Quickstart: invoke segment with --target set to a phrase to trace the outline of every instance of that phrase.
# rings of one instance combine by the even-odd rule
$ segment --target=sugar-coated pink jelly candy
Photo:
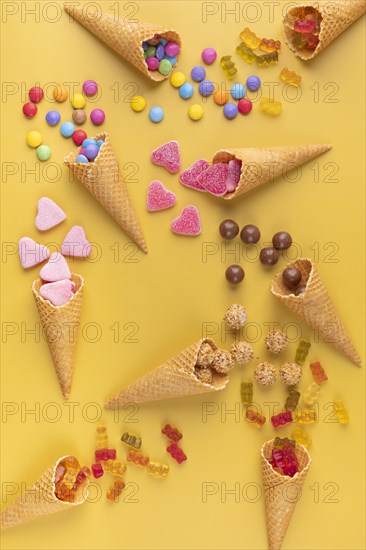
[[[28,237],[24,237],[19,240],[18,247],[18,251],[20,259],[21,264],[24,269],[27,269],[41,263],[50,257],[50,252],[48,248],[42,245],[37,243],[32,239]]]
[[[47,264],[41,269],[40,274],[41,279],[48,282],[54,282],[59,281],[63,279],[70,279],[71,273],[67,263],[64,257],[60,253],[56,252],[51,254],[50,258]]]
[[[228,164],[221,163],[217,163],[210,166],[197,178],[198,183],[204,187],[208,192],[216,196],[223,196],[226,192],[226,181],[228,173]]]
[[[42,197],[38,202],[38,210],[35,222],[36,227],[41,231],[47,230],[57,225],[66,219],[66,215],[64,211],[52,200],[46,197]]]
[[[92,249],[91,245],[87,239],[84,230],[82,226],[73,226],[67,234],[61,246],[61,253],[66,256],[77,257],[86,257],[90,256]]]
[[[74,294],[72,286],[74,284],[69,279],[65,279],[59,281],[45,284],[40,287],[39,293],[44,299],[49,301],[55,306],[61,306],[67,303],[72,298]]]
[[[186,186],[201,192],[205,192],[204,187],[197,182],[197,178],[209,167],[209,163],[203,159],[198,159],[192,166],[181,172],[179,179],[182,184]]]
[[[154,180],[148,187],[146,202],[146,207],[149,212],[157,211],[166,209],[171,207],[176,204],[176,195],[171,191],[165,188],[162,182],[158,180]]]
[[[168,171],[172,173],[176,173],[180,170],[181,164],[181,160],[180,156],[179,145],[177,141],[173,140],[155,149],[151,154],[151,161],[155,164],[160,166],[164,166]]]
[[[242,161],[237,159],[229,160],[228,167],[228,173],[226,181],[227,192],[229,193],[235,191],[240,179],[242,165]]]
[[[185,207],[179,216],[171,222],[171,228],[174,233],[191,236],[195,236],[200,235],[201,231],[201,224],[200,217],[197,207],[190,205]]]

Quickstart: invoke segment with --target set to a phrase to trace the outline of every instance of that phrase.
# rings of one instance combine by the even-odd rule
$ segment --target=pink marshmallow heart
[[[160,166],[164,166],[168,171],[172,173],[176,173],[180,170],[181,164],[181,160],[180,156],[179,145],[177,141],[173,140],[155,149],[151,154],[151,161],[155,164]]]
[[[50,252],[48,248],[43,245],[37,243],[32,239],[28,237],[24,237],[19,240],[18,247],[18,251],[20,259],[21,264],[24,269],[27,269],[41,263],[50,257]]]
[[[200,217],[197,207],[190,205],[185,207],[179,216],[171,222],[171,228],[174,233],[179,234],[190,236],[195,236],[200,235],[201,231],[201,224]]]
[[[226,192],[226,180],[228,172],[228,165],[223,163],[219,163],[209,166],[197,179],[198,183],[204,187],[208,192],[216,196],[223,196]]]
[[[209,167],[209,163],[203,159],[199,159],[190,167],[185,170],[181,173],[179,178],[181,183],[186,186],[201,192],[205,192],[204,187],[197,182],[197,178]]]
[[[56,252],[51,254],[50,258],[47,264],[41,269],[40,274],[41,279],[48,282],[54,282],[59,281],[63,279],[70,279],[71,273],[67,263],[64,257],[60,253]]]
[[[73,226],[67,234],[61,246],[61,254],[66,256],[87,258],[86,257],[90,256],[92,249],[91,245],[87,239],[84,230],[82,226]]]
[[[229,161],[228,166],[228,174],[226,180],[226,185],[228,193],[235,191],[240,179],[241,175],[242,161],[238,159],[234,159]]]
[[[44,231],[54,227],[66,219],[66,215],[64,211],[53,201],[46,197],[44,197],[38,200],[38,211],[35,222],[36,227],[41,231]]]
[[[171,207],[176,204],[176,195],[165,187],[159,180],[154,180],[148,188],[147,195],[146,206],[147,210],[151,212],[156,211],[163,210]]]
[[[40,287],[39,293],[44,299],[49,301],[55,306],[61,306],[67,303],[72,298],[74,294],[72,288],[72,282],[67,279],[45,284]]]

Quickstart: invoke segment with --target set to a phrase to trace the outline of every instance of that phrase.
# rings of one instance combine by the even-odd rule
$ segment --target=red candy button
[[[87,138],[87,134],[85,131],[81,130],[77,130],[72,134],[72,138],[74,142],[77,146],[81,145],[86,138]]]
[[[44,95],[43,89],[37,86],[33,86],[29,91],[29,96],[30,100],[34,103],[38,103],[43,99]]]
[[[32,118],[36,115],[37,111],[37,106],[36,104],[31,102],[28,102],[24,104],[22,109],[24,114],[26,118]]]

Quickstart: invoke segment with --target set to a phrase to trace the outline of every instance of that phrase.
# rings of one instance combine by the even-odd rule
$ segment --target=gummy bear
[[[243,404],[247,406],[248,405],[253,401],[253,383],[249,381],[243,381],[241,384],[241,400]]]
[[[128,453],[127,457],[127,461],[143,467],[147,466],[149,462],[149,457],[143,454],[144,453],[137,452],[131,449]]]
[[[310,363],[310,368],[312,372],[313,377],[316,383],[320,385],[324,384],[328,379],[328,378],[323,368],[320,363],[321,362],[315,361],[317,362]]]
[[[281,113],[282,109],[282,103],[279,101],[272,100],[268,98],[264,97],[262,97],[261,101],[259,106],[261,111],[272,116],[277,116]]]
[[[277,428],[277,427],[285,425],[285,424],[293,422],[293,419],[291,411],[285,411],[271,417],[271,422],[273,426],[273,427]]]
[[[169,466],[165,464],[150,462],[147,467],[147,473],[148,473],[156,477],[165,477],[168,475],[169,471]]]
[[[237,68],[236,70],[235,64],[232,60],[232,56],[228,55],[227,56],[223,56],[220,61],[220,65],[225,75],[228,79],[232,79],[235,75],[237,72]]]
[[[257,55],[253,52],[251,48],[249,48],[243,41],[238,47],[237,45],[236,51],[244,60],[250,64],[254,64],[252,63],[257,59]]]
[[[257,48],[260,44],[262,40],[262,39],[257,37],[250,29],[246,27],[242,32],[241,30],[240,36],[241,40],[250,48],[253,50]]]
[[[170,424],[166,424],[161,431],[162,435],[163,434],[169,439],[173,441],[178,442],[183,437],[182,435],[177,428],[172,427]]]
[[[285,405],[285,410],[290,410],[288,411],[294,412],[298,404],[300,398],[300,394],[298,391],[294,390],[290,390]]]
[[[306,340],[300,340],[296,351],[295,358],[295,362],[299,364],[303,364],[305,361],[308,354],[309,349],[311,346],[310,342]]]
[[[276,437],[273,444],[273,448],[276,449],[283,449],[285,446],[290,445],[294,447],[295,445],[295,441],[290,439],[286,437],[284,438]]]
[[[301,76],[296,73],[295,71],[291,71],[286,67],[281,71],[280,75],[280,79],[284,82],[290,85],[297,87],[299,87],[301,83]]]
[[[104,472],[102,465],[99,463],[94,463],[96,464],[92,464],[91,468],[94,478],[97,479],[103,476]]]
[[[108,436],[107,429],[105,426],[101,426],[97,427],[96,443],[97,449],[99,449],[108,448],[108,444],[109,444],[108,440]]]
[[[125,485],[124,481],[116,480],[113,485],[114,486],[111,486],[107,492],[106,497],[107,499],[112,501],[114,502],[118,502],[120,496],[125,486]]]
[[[278,55],[277,51],[273,51],[273,52],[257,56],[256,55],[256,60],[258,67],[262,67],[267,66],[274,64],[278,62]]]
[[[96,462],[105,461],[110,460],[108,459],[115,460],[116,458],[116,449],[97,449],[95,452],[95,458]]]
[[[347,424],[349,421],[349,416],[347,411],[342,401],[340,399],[335,402],[335,410],[337,418],[339,423],[343,424]]]
[[[320,387],[317,383],[313,382],[308,387],[303,394],[302,397],[303,402],[307,405],[312,406],[317,401],[320,391]]]
[[[312,442],[311,438],[305,431],[301,426],[296,426],[291,433],[292,437],[294,438],[297,443],[301,444],[307,448],[311,446]]]
[[[172,442],[167,448],[167,451],[178,464],[180,464],[187,460],[187,457],[182,449],[178,446],[176,442]]]
[[[312,33],[315,27],[315,21],[312,19],[303,19],[299,20],[295,20],[294,25],[293,24],[295,32],[304,33]]]
[[[109,472],[115,475],[122,476],[126,470],[126,465],[119,461],[118,461],[110,459],[103,463],[104,470]]]
[[[142,439],[130,434],[126,432],[121,436],[121,441],[134,448],[139,449],[141,449],[140,448],[142,444]]]
[[[257,428],[261,428],[266,421],[266,417],[262,415],[256,411],[248,407],[246,410],[246,418],[249,422],[254,424]]]
[[[314,423],[317,421],[317,417],[316,412],[314,409],[304,408],[302,409],[297,409],[294,414],[294,421],[301,424],[307,424]]]
[[[281,42],[278,40],[269,39],[263,38],[260,43],[259,45],[259,49],[268,53],[275,51],[279,52],[281,49]]]

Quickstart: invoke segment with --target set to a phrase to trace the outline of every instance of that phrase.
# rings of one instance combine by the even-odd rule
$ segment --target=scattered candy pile
[[[165,76],[169,75],[174,65],[176,65],[178,56],[180,52],[180,48],[179,44],[173,41],[169,41],[159,35],[155,34],[152,39],[143,42],[142,47],[144,54],[145,61],[149,71],[156,71],[156,70]]]
[[[296,11],[296,17],[288,13],[286,14],[285,25],[288,28],[293,30],[292,43],[296,49],[304,49],[314,51],[317,47],[319,43],[319,36],[322,19],[321,15],[318,10],[310,6],[305,7],[299,7]]]
[[[40,296],[56,307],[62,306],[69,302],[75,293],[75,284],[71,279],[71,273],[64,256],[76,258],[85,258],[91,255],[92,248],[86,237],[84,229],[80,226],[73,226],[69,231],[63,241],[59,252],[51,253],[47,247],[36,242],[29,237],[24,237],[19,240],[18,249],[20,261],[23,268],[28,269],[45,261],[49,260],[40,271],[42,282],[39,291]],[[66,214],[56,203],[46,196],[38,200],[38,210],[35,222],[36,228],[41,231],[49,230],[62,222],[66,219]]]
[[[55,495],[60,500],[68,502],[73,502],[77,499],[77,495],[82,490],[86,483],[87,478],[92,474],[89,468],[85,466],[81,467],[76,457],[72,456],[68,456],[59,462],[56,468],[54,481],[55,485]]]
[[[76,157],[75,162],[81,163],[85,163],[94,162],[97,158],[101,148],[104,143],[103,138],[97,141],[93,138],[87,138],[81,141],[76,142],[74,138],[74,142],[78,145],[82,145],[78,155]]]
[[[86,104],[85,96],[88,97],[95,96],[98,91],[98,86],[96,82],[92,80],[88,80],[83,83],[83,94],[77,93],[69,99],[74,110],[72,114],[72,118],[73,122],[69,121],[63,122],[60,127],[60,132],[63,137],[67,138],[71,137],[76,145],[80,145],[88,137],[85,131],[75,129],[75,124],[79,126],[85,123],[87,116],[86,112],[83,110]],[[48,161],[52,153],[50,147],[42,144],[43,138],[39,131],[29,131],[26,136],[26,142],[28,146],[36,149],[37,158],[42,161]],[[44,91],[40,86],[35,86],[30,89],[29,94],[30,102],[23,104],[23,113],[26,118],[33,118],[37,113],[37,104],[41,102],[44,97]],[[60,123],[61,119],[60,113],[56,110],[49,110],[44,117],[49,126],[54,127]],[[99,126],[105,121],[105,112],[101,109],[93,109],[90,114],[90,120],[94,125]],[[63,103],[68,97],[68,92],[66,88],[62,86],[56,86],[53,91],[53,96],[56,102]]]
[[[298,472],[299,468],[297,457],[295,452],[296,442],[287,438],[282,438],[276,437],[274,442],[270,463],[275,471],[282,475],[292,477]]]

